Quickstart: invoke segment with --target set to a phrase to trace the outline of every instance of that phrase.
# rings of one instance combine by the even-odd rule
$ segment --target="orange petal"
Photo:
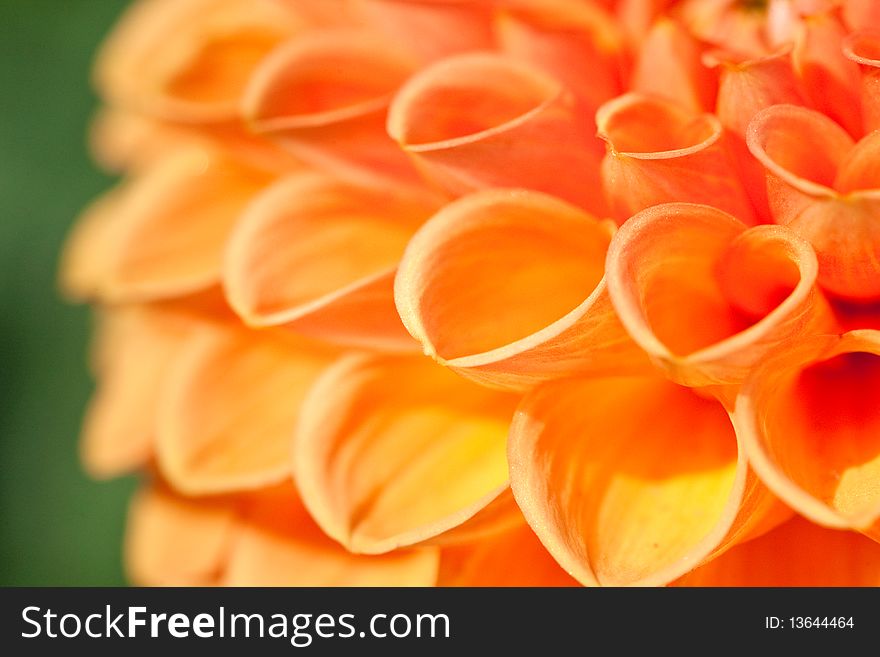
[[[310,26],[321,27],[358,24],[361,20],[355,5],[355,0],[272,0],[289,11],[297,18]]]
[[[859,65],[861,74],[860,80],[861,104],[865,131],[868,132],[880,129],[880,33],[874,32],[861,32],[849,36],[844,42],[843,47],[844,56]],[[874,29],[880,28],[880,15],[873,25]],[[880,10],[880,5],[875,6]]]
[[[554,79],[535,69],[500,55],[478,53],[451,57],[424,69],[410,79],[394,98],[388,114],[388,132],[429,177],[454,194],[461,194],[484,187],[520,186],[550,193],[598,212],[603,208],[597,173],[597,156],[590,146],[593,136],[587,118],[576,111],[574,96]]]
[[[497,27],[501,49],[512,56],[541,68],[564,84],[575,93],[581,107],[580,111],[592,116],[601,104],[622,92],[624,87],[623,77],[628,66],[625,39],[613,16],[600,7],[587,3],[573,3],[566,0],[505,0],[509,10],[500,14]],[[602,143],[595,140],[597,147]]]
[[[630,89],[641,94],[659,97],[677,103],[691,112],[711,111],[714,107],[717,88],[717,72],[702,64],[703,47],[678,23],[666,18],[657,21],[641,44],[630,84]]]
[[[415,64],[378,37],[358,31],[332,30],[299,37],[280,47],[266,59],[252,77],[243,102],[244,115],[253,131],[276,141],[305,162],[352,182],[370,185],[413,185],[419,179],[412,165],[385,132],[385,121],[391,95],[410,74]]]
[[[511,427],[508,453],[512,490],[529,524],[561,566],[584,585],[663,585],[682,575],[715,553],[766,528],[766,521],[780,519],[778,504],[751,476],[726,411],[720,403],[653,375],[572,380],[546,384],[525,396]]]
[[[677,201],[711,204],[749,223],[754,223],[752,206],[736,174],[736,161],[725,143],[723,127],[713,114],[694,114],[670,102],[634,94],[627,94],[605,104],[597,113],[599,136],[606,141],[607,153],[602,164],[602,174],[605,190],[618,220],[623,221],[636,212],[656,204]]]
[[[368,22],[386,35],[391,42],[400,45],[423,61],[430,61],[461,52],[472,50],[487,50],[493,48],[492,19],[492,5],[482,0],[360,0],[359,7]]]
[[[298,26],[289,13],[268,3],[245,0],[147,0],[134,4],[117,26],[100,53],[96,67],[97,82],[101,92],[116,105],[166,119],[190,124],[231,122],[237,118],[239,102],[246,84],[257,65],[280,41],[296,31]]]
[[[550,587],[577,586],[578,582],[568,575],[550,555],[528,525],[524,524],[500,534],[469,544],[444,548],[441,552],[437,585],[460,587],[522,587],[527,586]]]
[[[231,545],[227,568],[221,583],[227,586],[432,586],[436,577],[438,556],[435,549],[401,550],[386,555],[368,556],[351,554],[325,535],[309,516],[290,485],[258,493],[246,509],[242,525]]]
[[[319,175],[303,175],[283,179],[264,192],[244,213],[229,241],[224,268],[224,288],[230,304],[247,323],[254,326],[288,325],[298,332],[345,344],[393,350],[413,350],[415,343],[402,326],[393,302],[393,276],[408,239],[434,207],[427,199],[406,197],[386,191],[354,187]]]
[[[684,0],[676,9],[678,15],[683,21],[690,32],[702,41],[752,57],[760,57],[768,52],[771,42],[767,24],[772,24],[768,13],[772,10],[758,4],[733,0]]]
[[[854,532],[836,531],[823,528],[800,517],[796,517],[763,536],[733,548],[722,556],[698,568],[676,582],[677,586],[744,587],[837,587],[880,586],[880,545]]]
[[[818,14],[805,17],[796,37],[792,56],[794,67],[804,85],[806,92],[814,107],[844,127],[852,135],[860,135],[862,122],[859,99],[859,70],[857,64],[847,59],[843,53],[842,46],[846,33],[842,25],[830,14]]]
[[[613,0],[614,9],[623,27],[633,43],[639,43],[644,39],[650,29],[654,25],[657,18],[668,6],[672,4],[673,0]]]
[[[814,286],[818,268],[815,255],[809,244],[786,229],[776,226],[747,227],[732,216],[708,206],[688,204],[665,204],[643,211],[624,224],[610,244],[607,263],[607,281],[611,301],[628,333],[675,382],[691,386],[741,383],[750,369],[781,341],[821,331],[831,318]]]
[[[876,29],[880,24],[880,5],[874,0],[842,0],[842,13],[844,21],[850,30],[859,30]]]
[[[204,586],[215,581],[223,567],[235,524],[235,507],[225,501],[194,500],[176,495],[158,483],[143,488],[133,499],[130,508],[125,544],[126,569],[132,582],[141,586]]]
[[[199,150],[178,152],[134,180],[125,191],[122,202],[115,208],[112,220],[123,225],[116,229],[112,267],[103,290],[103,297],[112,301],[151,300],[179,296],[204,290],[219,283],[223,249],[233,226],[245,206],[268,181],[267,176],[216,154]]]
[[[163,313],[139,309],[113,310],[100,324],[96,344],[95,368],[98,375],[98,386],[85,416],[80,450],[84,466],[91,476],[102,478],[113,477],[145,465],[153,454],[158,403],[168,369],[178,354],[191,329],[186,323]]]
[[[80,214],[64,245],[59,275],[59,284],[64,295],[70,300],[83,301],[94,299],[101,296],[114,265],[114,258],[121,226],[117,218],[123,206],[124,189],[119,187],[102,195]]]
[[[208,331],[193,337],[170,371],[158,411],[157,454],[162,473],[175,488],[187,494],[205,494],[256,488],[281,481],[290,477],[290,447],[302,399],[313,382],[333,356],[324,347],[248,334]]]
[[[720,68],[720,79],[716,110],[716,114],[724,127],[735,135],[728,142],[736,156],[739,175],[762,223],[772,222],[768,203],[764,168],[751,154],[745,144],[745,137],[749,122],[761,110],[773,105],[782,103],[805,104],[791,65],[790,53],[786,50],[775,54],[753,59],[746,59],[728,52],[710,52],[704,58],[707,64]]]
[[[401,320],[430,356],[463,375],[494,387],[524,389],[541,381],[582,372],[620,372],[643,368],[646,359],[626,335],[610,304],[603,276],[605,253],[614,228],[610,221],[601,221],[557,199],[542,194],[520,190],[491,190],[466,196],[442,209],[412,238],[398,271],[395,293]]]
[[[860,330],[839,335],[823,336],[791,346],[756,369],[744,385],[737,401],[735,420],[756,472],[771,489],[792,507],[815,522],[831,527],[858,529],[880,541],[880,361],[880,331]]]
[[[854,149],[852,141],[842,128],[820,113],[796,106],[778,105],[759,112],[750,125],[747,138],[749,149],[767,170],[770,208],[776,222],[786,225],[811,242],[819,259],[819,283],[831,293],[845,298],[873,299],[880,296],[880,228],[874,218],[880,209],[880,195],[877,191],[876,167],[871,164],[880,141],[869,136]],[[864,185],[873,185],[873,189],[865,189]]]
[[[425,359],[398,359],[374,356],[350,356],[339,361],[323,375],[304,402],[293,450],[294,475],[304,503],[324,531],[354,552],[375,554],[433,539],[466,523],[469,534],[484,529],[474,525],[481,515],[493,526],[504,523],[507,514],[496,514],[493,504],[516,509],[504,499],[507,486],[505,439],[515,400],[467,382]]]

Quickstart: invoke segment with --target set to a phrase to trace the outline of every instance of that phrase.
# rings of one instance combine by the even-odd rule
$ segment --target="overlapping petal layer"
[[[349,356],[327,370],[305,401],[293,447],[294,475],[305,505],[321,527],[353,552],[380,553],[432,539],[449,541],[462,534],[469,535],[509,522],[518,515],[507,490],[508,478],[504,443],[516,398],[473,385],[421,359],[381,357]]]
[[[611,306],[603,277],[605,253],[615,226],[549,196],[521,190],[493,190],[472,195],[450,204],[434,217],[412,238],[400,267],[396,283],[397,308],[406,327],[428,353],[448,367],[476,381],[503,388],[522,389],[544,380],[585,372],[639,370],[645,366],[644,356],[626,335]]]
[[[509,447],[512,490],[527,520],[562,567],[585,585],[652,585],[669,583],[715,554],[779,521],[787,513],[750,472],[745,456],[723,405],[656,376],[579,379],[546,384],[525,397],[512,424]]]
[[[858,330],[839,335],[820,336],[784,349],[755,369],[741,390],[737,403],[735,420],[754,468],[772,490],[800,513],[823,526],[858,529],[880,541],[880,490],[877,485],[880,462],[880,332],[873,330]]]

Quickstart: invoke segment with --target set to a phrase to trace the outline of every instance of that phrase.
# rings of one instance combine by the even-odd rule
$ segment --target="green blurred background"
[[[79,425],[91,385],[85,365],[90,316],[85,308],[66,305],[58,296],[56,285],[58,255],[64,238],[80,208],[113,182],[91,165],[85,145],[86,128],[97,103],[89,85],[89,68],[97,46],[125,5],[125,0],[0,0],[0,469],[0,585],[123,585],[120,549],[126,503],[135,483],[130,479],[99,484],[85,478],[76,456]]]

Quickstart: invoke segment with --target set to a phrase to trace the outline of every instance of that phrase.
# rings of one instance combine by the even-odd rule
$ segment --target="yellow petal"
[[[492,505],[510,506],[503,497],[507,488],[506,433],[515,400],[467,382],[424,358],[399,359],[376,356],[349,356],[328,369],[304,401],[293,449],[294,476],[306,507],[325,532],[356,553],[381,553],[437,537],[481,515],[493,526],[504,521],[504,513],[498,514]],[[469,532],[478,531],[480,527],[469,526]]]
[[[609,302],[603,276],[605,254],[614,226],[550,196],[521,190],[491,190],[470,195],[449,205],[436,215],[413,237],[399,268],[395,291],[398,310],[406,327],[432,357],[461,374],[485,384],[512,389],[525,388],[543,380],[568,376],[578,372],[616,372],[644,367],[644,356],[627,337]]]
[[[748,223],[755,223],[751,203],[738,178],[735,158],[729,147],[719,120],[712,114],[696,114],[666,100],[629,93],[608,102],[599,109],[596,118],[599,136],[606,141],[607,153],[602,164],[602,179],[612,208],[617,219],[622,222],[636,212],[656,204],[676,201],[711,204],[730,213]]]
[[[727,547],[765,529],[785,512],[751,476],[724,406],[656,376],[583,379],[546,384],[525,396],[510,429],[509,454],[512,490],[529,524],[562,567],[585,585],[661,585],[670,582]]]
[[[246,507],[241,526],[230,547],[228,563],[221,583],[226,586],[432,586],[436,577],[438,556],[436,549],[400,550],[386,555],[368,556],[351,554],[325,535],[309,516],[290,485],[258,493]]]
[[[122,202],[114,208],[112,221],[123,224],[116,229],[113,263],[102,292],[105,298],[112,301],[151,300],[184,295],[204,290],[219,283],[223,251],[229,235],[243,208],[270,179],[264,174],[238,164],[215,153],[194,150],[177,153],[134,180],[125,191]]]
[[[815,289],[818,266],[812,247],[792,232],[779,226],[757,226],[750,229],[732,216],[709,206],[676,203],[656,206],[637,214],[618,231],[609,247],[607,265],[608,289],[611,301],[630,335],[672,379],[684,385],[695,386],[740,383],[757,363],[778,344],[788,339],[819,333],[832,323],[822,296]]]
[[[251,130],[280,144],[306,163],[355,184],[394,186],[413,186],[421,183],[411,163],[386,133],[385,120],[391,96],[412,71],[414,63],[377,36],[355,30],[328,30],[295,38],[274,51],[260,66],[251,79],[243,103],[243,112]]]
[[[387,128],[390,135],[414,160],[428,177],[453,194],[461,194],[487,187],[523,187],[549,193],[597,212],[604,210],[597,172],[598,156],[590,144],[595,142],[588,116],[576,112],[575,97],[556,80],[537,69],[497,54],[472,53],[448,58],[423,69],[407,81],[395,97],[389,110]]]
[[[463,587],[514,587],[529,586],[548,587],[577,586],[578,582],[568,575],[550,555],[529,527],[524,524],[509,530],[473,543],[443,548],[441,552],[437,585]]]
[[[769,487],[792,507],[815,522],[831,527],[857,529],[880,541],[880,386],[880,331],[858,330],[839,335],[828,335],[801,342],[781,351],[756,369],[745,383],[737,400],[735,421],[756,472]]]
[[[157,454],[162,473],[175,488],[187,494],[205,494],[250,489],[278,482],[290,476],[290,447],[302,400],[310,386],[332,357],[326,348],[297,341],[235,332],[210,330],[193,337],[170,370],[160,405],[158,417]]]
[[[735,547],[722,556],[695,570],[676,582],[678,586],[738,587],[836,587],[880,586],[880,545],[854,532],[829,530],[797,517],[761,537]]]
[[[187,339],[192,328],[180,319],[159,312],[142,309],[113,310],[100,324],[97,338],[95,366],[98,376],[98,385],[85,417],[80,448],[83,464],[90,475],[101,478],[113,477],[145,465],[153,456],[158,402],[169,368]]]
[[[230,304],[250,326],[287,326],[301,333],[350,345],[396,350],[412,350],[416,344],[403,327],[393,303],[393,278],[407,241],[435,206],[424,198],[411,198],[380,190],[354,187],[319,175],[302,175],[283,179],[265,191],[244,213],[229,241],[224,266],[224,288]]]
[[[193,500],[176,495],[160,484],[145,486],[133,499],[130,508],[125,543],[125,558],[128,575],[134,584],[144,586],[204,586],[215,582],[225,564],[225,559],[236,521],[235,506],[226,501]]]

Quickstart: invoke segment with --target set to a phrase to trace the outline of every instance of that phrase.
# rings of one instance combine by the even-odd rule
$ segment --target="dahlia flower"
[[[141,585],[879,585],[880,561],[880,2],[861,0],[137,0],[99,53],[94,79],[105,104],[91,131],[95,157],[122,180],[85,212],[71,235],[61,274],[69,296],[93,304],[97,321],[91,363],[98,386],[85,420],[81,458],[96,478],[141,472],[144,486],[132,502],[125,551],[130,580]]]

